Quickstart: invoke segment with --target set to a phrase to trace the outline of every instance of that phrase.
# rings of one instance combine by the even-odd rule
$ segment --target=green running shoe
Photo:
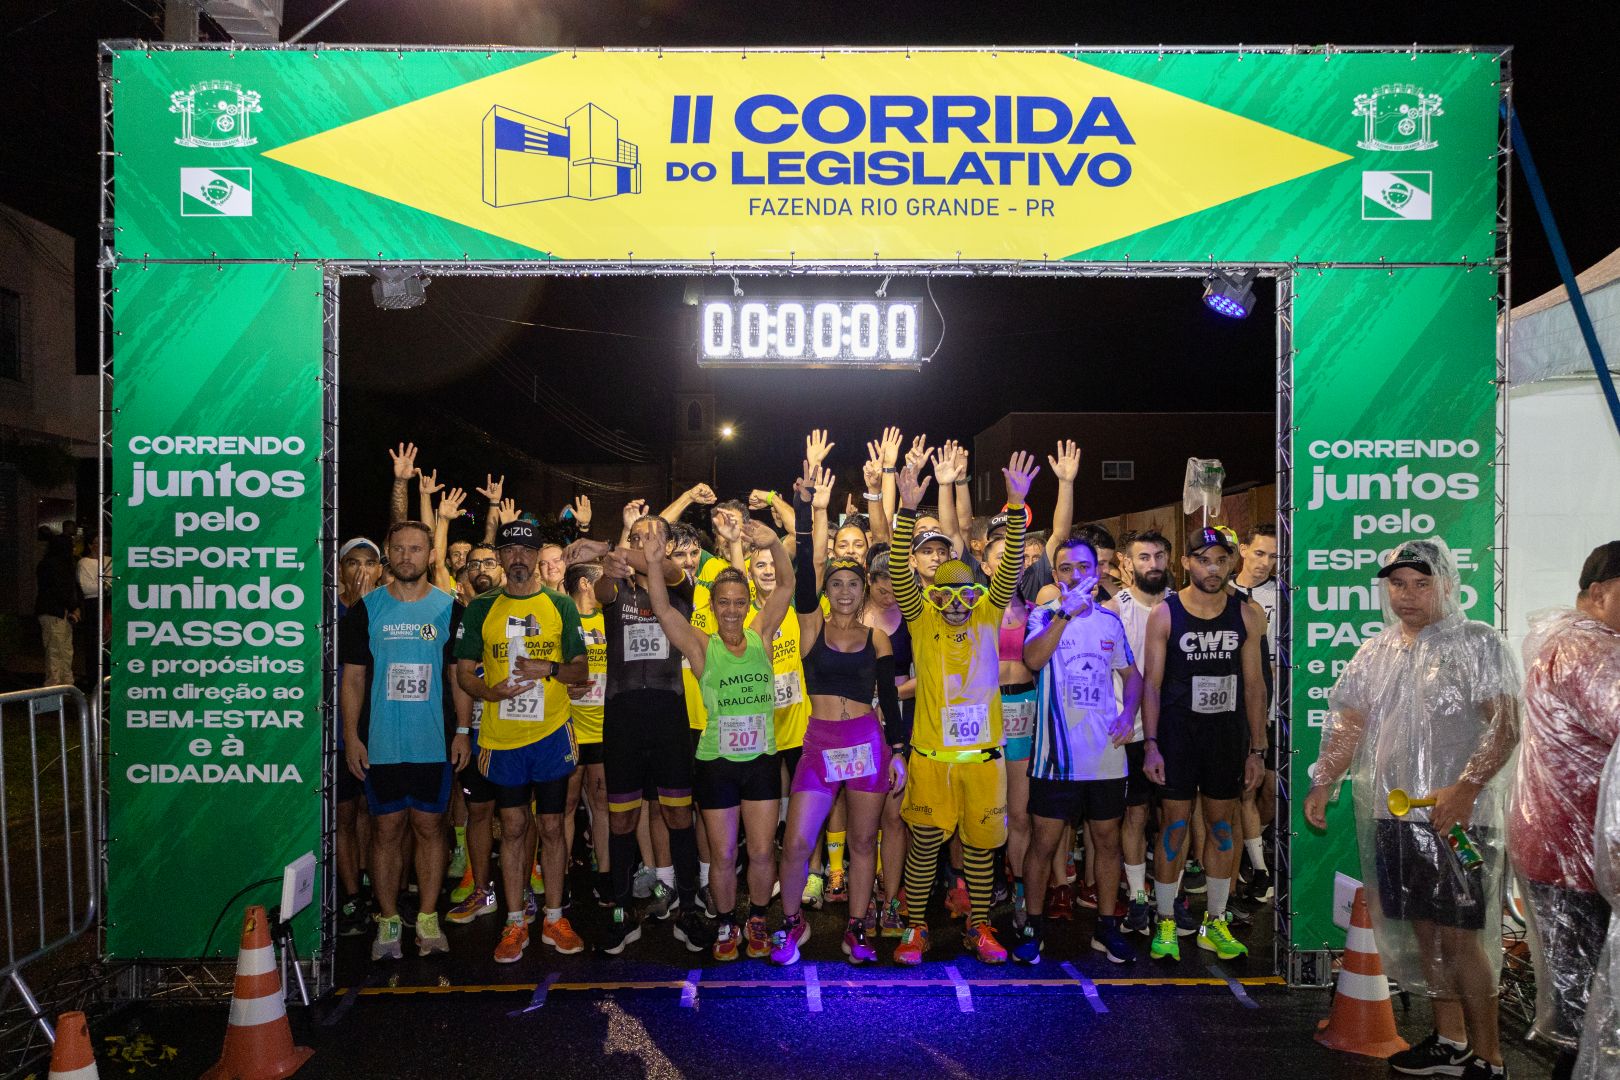
[[[1160,919],[1150,947],[1150,956],[1155,959],[1168,957],[1173,960],[1180,961],[1179,941],[1176,932],[1176,926],[1173,919]]]
[[[457,847],[453,851],[446,869],[446,878],[452,880],[461,880],[468,867],[468,853],[466,847]]]
[[[458,883],[452,890],[450,896],[452,904],[461,904],[478,889],[478,885],[473,876],[470,865],[465,867]]]
[[[374,961],[385,959],[393,959],[397,960],[402,958],[401,940],[403,919],[397,914],[390,917],[377,917],[377,932],[371,951],[371,956]]]
[[[538,896],[544,895],[545,891],[543,876],[540,865],[537,862],[531,866],[531,870],[529,878],[529,887],[531,892]]]
[[[1245,945],[1235,939],[1230,933],[1227,916],[1212,917],[1207,911],[1197,936],[1198,947],[1215,952],[1220,959],[1229,960],[1246,955],[1248,951]]]

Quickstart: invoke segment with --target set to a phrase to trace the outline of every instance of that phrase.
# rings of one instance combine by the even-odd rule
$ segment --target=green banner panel
[[[225,912],[208,954],[230,958],[237,951],[242,905],[278,902],[284,864],[321,848],[322,652],[322,274],[316,265],[123,265],[114,270],[113,506],[112,689],[109,718],[107,948],[112,957],[197,957],[214,922],[236,890],[270,877],[277,883],[252,891]],[[312,907],[294,922],[301,953],[317,946],[318,914]]]
[[[1301,808],[1328,714],[1327,693],[1360,644],[1384,626],[1380,586],[1374,576],[1385,553],[1406,538],[1439,535],[1454,549],[1461,569],[1463,607],[1468,617],[1494,623],[1495,455],[1497,276],[1488,270],[1432,267],[1391,271],[1351,270],[1300,273],[1295,282],[1294,333],[1293,545],[1292,552],[1293,757],[1290,772],[1294,794],[1292,864],[1293,946],[1302,949],[1343,948],[1344,934],[1332,924],[1335,871],[1361,879],[1349,782],[1329,810],[1327,835],[1306,825]]]
[[[1501,61],[1494,53],[819,51],[610,52],[126,49],[112,53],[117,250],[123,259],[571,260],[660,261],[839,260],[1229,262],[1459,262],[1494,256]]]

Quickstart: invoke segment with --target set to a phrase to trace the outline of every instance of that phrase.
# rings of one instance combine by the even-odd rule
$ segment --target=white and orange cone
[[[86,1014],[80,1010],[62,1013],[58,1020],[56,1031],[57,1035],[50,1061],[48,1080],[100,1080],[89,1035]]]
[[[267,913],[262,905],[253,905],[246,910],[227,1031],[220,1061],[203,1074],[203,1080],[278,1080],[296,1072],[314,1054],[311,1048],[295,1046],[286,1012],[282,985],[270,939]]]
[[[1363,888],[1357,889],[1352,909],[1351,924],[1330,1017],[1319,1023],[1315,1040],[1333,1049],[1384,1059],[1410,1047],[1397,1033],[1387,980],[1382,970]]]

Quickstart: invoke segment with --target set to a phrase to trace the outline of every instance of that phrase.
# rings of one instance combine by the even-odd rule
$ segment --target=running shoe
[[[1003,964],[1007,959],[1007,951],[999,942],[992,927],[987,923],[969,928],[964,938],[964,946],[982,962],[988,964]]]
[[[446,869],[446,878],[452,880],[461,880],[468,869],[468,850],[464,847],[457,847],[453,851]]]
[[[538,914],[538,903],[535,892],[526,892],[524,899],[524,922],[526,926],[532,924],[535,920]]]
[[[645,913],[656,921],[666,921],[680,909],[680,902],[676,890],[660,881],[656,881],[653,886],[650,900]]]
[[[878,932],[878,919],[877,902],[875,898],[870,901],[866,913],[862,920],[864,931],[869,938],[876,939]]]
[[[1048,921],[1073,921],[1073,894],[1071,885],[1057,885],[1049,888],[1049,892],[1045,906],[1045,916]]]
[[[1065,863],[1064,884],[1070,884],[1074,883],[1078,875],[1075,855],[1072,852],[1067,858]]]
[[[479,917],[496,912],[496,900],[492,891],[484,889],[476,889],[450,909],[446,917],[449,922],[460,925],[471,923]]]
[[[1074,903],[1083,908],[1095,911],[1098,907],[1098,898],[1095,883],[1078,883],[1073,887]]]
[[[1150,947],[1150,956],[1155,959],[1168,958],[1179,961],[1180,957],[1178,930],[1176,923],[1173,919],[1159,919]]]
[[[459,877],[459,883],[451,890],[450,899],[453,904],[459,904],[470,896],[474,892],[478,890],[478,885],[474,878],[471,867],[467,865]]]
[[[864,920],[851,920],[847,925],[842,944],[842,950],[852,965],[859,965],[876,961],[878,957],[876,949],[869,943]]]
[[[1484,1059],[1476,1056],[1469,1061],[1461,1075],[1463,1080],[1507,1080],[1508,1074],[1505,1063],[1501,1066],[1492,1066]]]
[[[1178,896],[1174,902],[1173,909],[1173,919],[1175,923],[1177,935],[1183,937],[1190,936],[1198,932],[1201,924],[1199,917],[1192,914],[1185,898]]]
[[[652,894],[653,887],[657,879],[655,869],[642,864],[635,872],[633,876],[633,896],[637,899],[648,899]]]
[[[1247,947],[1231,935],[1226,915],[1213,917],[1206,912],[1198,934],[1197,945],[1204,950],[1215,952],[1220,959],[1229,960],[1248,954]]]
[[[688,951],[701,952],[711,947],[716,939],[716,930],[704,918],[701,913],[695,909],[681,911],[673,928],[673,935],[676,941],[685,945]]]
[[[599,880],[593,880],[592,889],[592,895],[598,907],[609,908],[617,906],[615,898],[612,892],[612,886],[608,884],[607,891],[603,891],[603,881]],[[593,879],[598,876],[593,874]]]
[[[1152,908],[1146,892],[1140,892],[1129,901],[1123,927],[1124,931],[1151,936],[1153,929]]]
[[[735,961],[739,958],[740,930],[735,923],[728,920],[720,923],[717,928],[715,940],[712,949],[712,954],[715,960],[723,962]]]
[[[711,919],[716,919],[719,913],[714,901],[710,886],[704,885],[699,890],[697,896],[697,902],[705,917]]]
[[[998,910],[1006,906],[1010,906],[1013,900],[1012,890],[1003,879],[997,878],[992,885],[991,904],[992,911]]]
[[[800,958],[800,946],[809,940],[811,930],[808,923],[801,915],[787,917],[784,921],[782,928],[772,936],[771,962],[778,965],[787,966],[798,962]]]
[[[965,879],[959,875],[953,875],[953,881],[945,896],[945,905],[950,918],[965,918],[971,910],[971,900],[966,885]]]
[[[371,922],[365,901],[361,895],[357,894],[344,901],[340,908],[338,923],[340,936],[360,936],[369,932]]]
[[[801,899],[801,906],[819,910],[823,907],[825,883],[822,875],[813,872],[807,877]]]
[[[847,902],[849,898],[847,875],[846,871],[838,870],[829,873],[824,895],[824,901],[830,903]]]
[[[435,953],[449,953],[450,945],[441,928],[437,912],[433,913],[419,913],[414,924],[418,946],[419,956],[425,957]]]
[[[1027,898],[1023,892],[1016,892],[1014,902],[1012,919],[1015,930],[1021,932],[1027,924]]]
[[[1207,888],[1207,875],[1202,865],[1195,860],[1189,859],[1185,866],[1184,875],[1182,881],[1184,892],[1191,894],[1203,894]]]
[[[929,931],[926,927],[907,926],[900,945],[896,948],[893,958],[896,963],[905,966],[919,966],[931,946]]]
[[[1267,870],[1254,870],[1251,875],[1248,892],[1248,900],[1257,903],[1266,903],[1274,898],[1274,886],[1272,877]]]
[[[751,916],[746,922],[744,932],[747,944],[746,949],[749,958],[757,959],[769,957],[772,949],[771,936],[767,921],[763,916]]]
[[[899,938],[903,936],[906,928],[905,916],[901,900],[898,896],[889,900],[883,907],[879,915],[879,933],[882,938]]]
[[[529,941],[529,932],[526,923],[508,921],[504,926],[494,954],[494,960],[498,963],[514,963],[521,959]]]
[[[543,875],[539,862],[535,862],[531,867],[529,878],[529,888],[531,892],[537,895],[544,895],[545,889]]]
[[[1253,913],[1237,908],[1227,910],[1226,917],[1230,925],[1247,927],[1253,924]]]
[[[625,947],[638,941],[641,936],[641,926],[624,907],[615,907],[608,926],[597,946],[598,951],[611,955],[619,955],[624,951]]]
[[[544,922],[541,937],[542,942],[553,947],[561,955],[574,955],[584,951],[584,942],[574,930],[566,916],[560,916],[556,919]]]
[[[1033,965],[1040,963],[1042,951],[1042,938],[1034,927],[1026,924],[1017,934],[1011,953],[1012,958],[1018,963]]]
[[[1128,964],[1135,961],[1136,954],[1120,930],[1120,920],[1116,917],[1099,917],[1091,943],[1092,949],[1104,953],[1111,962],[1117,964]]]
[[[385,959],[402,959],[401,939],[403,923],[402,918],[397,914],[390,917],[378,917],[376,921],[377,927],[376,936],[371,949],[371,958],[375,961]]]
[[[1466,1046],[1460,1048],[1441,1041],[1438,1032],[1434,1032],[1422,1041],[1408,1049],[1392,1055],[1387,1061],[1394,1071],[1408,1075],[1427,1076],[1463,1076],[1473,1057],[1471,1050]]]

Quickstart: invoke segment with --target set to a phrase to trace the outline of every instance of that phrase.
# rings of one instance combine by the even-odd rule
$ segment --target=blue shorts
[[[1010,704],[1029,713],[1029,718],[1022,729],[1027,734],[1004,737],[1004,757],[1009,761],[1023,761],[1031,757],[1034,715],[1037,699],[1037,689],[1033,683],[1014,686],[1001,686],[1004,732],[1008,726]]]
[[[533,743],[510,749],[480,748],[477,760],[478,770],[497,790],[496,802],[501,808],[525,804],[540,791],[551,794],[547,789],[560,781],[565,792],[568,779],[578,766],[578,752],[571,725],[566,723],[551,734]],[[541,813],[561,813],[562,807],[542,808]]]
[[[364,789],[370,815],[381,816],[411,810],[429,814],[445,813],[450,798],[451,764],[447,761],[436,763],[407,763],[373,764],[367,772]]]

